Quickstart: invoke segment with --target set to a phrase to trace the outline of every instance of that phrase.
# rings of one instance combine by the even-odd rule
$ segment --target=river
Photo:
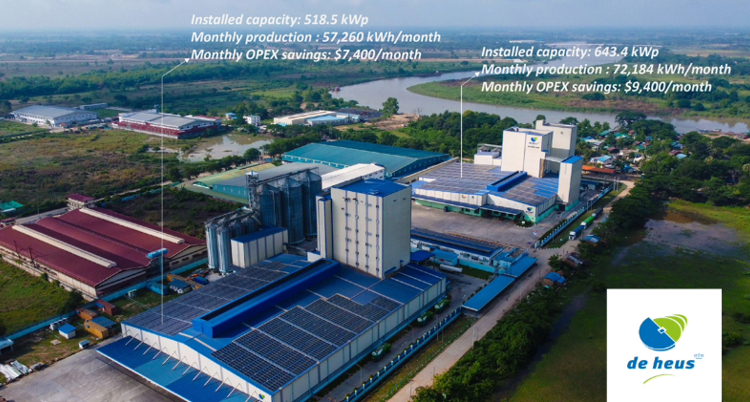
[[[379,109],[388,97],[398,98],[401,112],[427,115],[449,111],[460,111],[460,103],[456,101],[425,96],[410,92],[406,88],[425,83],[439,81],[466,79],[474,75],[475,71],[465,71],[442,74],[438,76],[400,78],[379,80],[355,85],[341,87],[339,91],[331,95],[348,100],[355,100],[361,105],[375,109]],[[540,114],[545,115],[548,121],[557,122],[572,115],[580,120],[587,119],[593,122],[598,121],[613,124],[616,113],[577,112],[510,107],[464,102],[464,110],[492,113],[504,117],[509,116],[520,122],[531,122]],[[722,119],[711,119],[699,117],[691,118],[679,118],[667,116],[648,116],[673,124],[678,132],[682,133],[697,130],[719,130],[745,133],[750,129],[748,124],[740,120]],[[616,62],[620,58],[606,57],[586,57],[582,59],[569,57],[548,62],[548,66],[588,64],[590,66]]]

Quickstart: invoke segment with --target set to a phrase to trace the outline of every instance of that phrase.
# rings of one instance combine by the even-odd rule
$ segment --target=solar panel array
[[[347,329],[356,334],[359,334],[372,325],[374,322],[363,318],[325,301],[321,299],[305,307],[305,309],[337,325]]]
[[[446,166],[428,174],[422,177],[436,180],[423,185],[418,189],[423,190],[429,190],[468,194],[475,194],[480,191],[486,190],[488,185],[505,178],[515,173],[498,170],[498,166],[486,165],[464,164],[463,169],[463,174],[461,174],[461,167],[457,162]]]
[[[528,205],[537,206],[549,199],[556,196],[558,186],[558,182],[555,180],[548,180],[532,178],[529,178],[505,192],[501,193],[504,198],[520,202]]]
[[[380,296],[377,297],[369,303],[382,308],[383,308],[390,312],[391,311],[395,310],[399,305],[398,303],[384,297]]]
[[[361,305],[346,298],[339,294],[337,294],[328,299],[328,302],[353,312],[358,315],[366,318],[372,321],[377,321],[379,320],[389,313],[389,311],[381,307],[379,307],[373,304]]]
[[[278,319],[274,319],[259,327],[259,330],[285,343],[298,350],[302,351],[320,361],[335,351],[336,348],[331,344],[320,339],[307,332],[284,321]]]
[[[239,372],[271,390],[275,390],[280,388],[294,379],[294,375],[272,364],[266,360],[242,347],[232,343],[227,346],[219,350],[215,351],[212,355],[216,358]]]
[[[338,346],[342,346],[347,342],[355,337],[355,334],[317,316],[298,306],[280,315],[279,318],[297,326],[329,342]]]
[[[168,335],[175,335],[192,327],[192,321],[212,311],[287,275],[286,272],[270,269],[272,267],[284,268],[287,264],[274,262],[262,266],[257,265],[244,269],[237,270],[235,275],[225,277],[164,304],[164,316],[162,325],[162,312],[161,307],[156,307],[144,313],[129,319],[127,323]]]
[[[254,330],[237,339],[233,342],[244,347],[250,351],[272,362],[278,366],[296,375],[301,374],[316,363],[315,361],[294,349],[288,347],[268,336],[256,330]]]

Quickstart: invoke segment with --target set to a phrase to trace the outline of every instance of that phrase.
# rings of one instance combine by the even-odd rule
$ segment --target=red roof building
[[[606,168],[602,168],[586,165],[585,164],[582,168],[583,171],[594,173],[608,174],[611,175],[615,174],[615,170],[613,169]]]
[[[205,241],[173,231],[151,224],[100,208],[80,208],[57,217],[45,218],[32,224],[10,226],[0,230],[0,254],[7,261],[33,274],[40,275],[45,272],[50,279],[55,279],[67,288],[80,290],[85,298],[93,300],[129,285],[141,282],[159,272],[159,260],[147,257],[148,253],[163,248],[169,250],[165,257],[165,272],[205,259],[207,254]]]

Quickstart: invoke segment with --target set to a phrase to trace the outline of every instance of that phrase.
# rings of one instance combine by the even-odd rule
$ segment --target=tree
[[[176,183],[181,181],[182,179],[182,174],[180,171],[179,167],[175,166],[173,166],[169,168],[167,176],[169,180]]]
[[[378,144],[393,146],[398,140],[398,136],[389,132],[385,132],[381,133],[378,139]]]
[[[637,121],[645,120],[646,116],[644,113],[640,112],[627,111],[623,111],[615,117],[615,121],[621,126],[626,128],[630,128],[631,124]]]
[[[68,293],[68,298],[64,304],[59,307],[58,312],[59,315],[65,314],[69,312],[74,310],[82,304],[84,300],[80,291],[74,290]]]
[[[258,149],[254,148],[249,148],[243,153],[243,157],[246,161],[250,161],[257,160],[261,155],[260,151]]]
[[[2,100],[4,101],[0,101],[0,115],[4,115],[10,113],[12,107],[10,102],[6,100]]]
[[[535,121],[540,120],[546,120],[546,116],[541,114],[540,114],[536,116]]]
[[[399,107],[398,101],[395,97],[390,97],[383,103],[383,108],[382,110],[383,114],[387,117],[391,117],[390,116],[398,113]]]

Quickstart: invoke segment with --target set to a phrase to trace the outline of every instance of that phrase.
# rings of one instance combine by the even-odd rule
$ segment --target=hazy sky
[[[750,27],[750,0],[512,0],[490,1],[424,0],[291,0],[96,0],[0,0],[0,31],[38,31],[68,29],[82,30],[110,28],[132,30],[171,28],[190,28],[191,15],[219,15],[223,13],[265,16],[288,14],[302,17],[306,14],[360,13],[370,17],[369,27],[385,26],[444,27],[599,27]]]

